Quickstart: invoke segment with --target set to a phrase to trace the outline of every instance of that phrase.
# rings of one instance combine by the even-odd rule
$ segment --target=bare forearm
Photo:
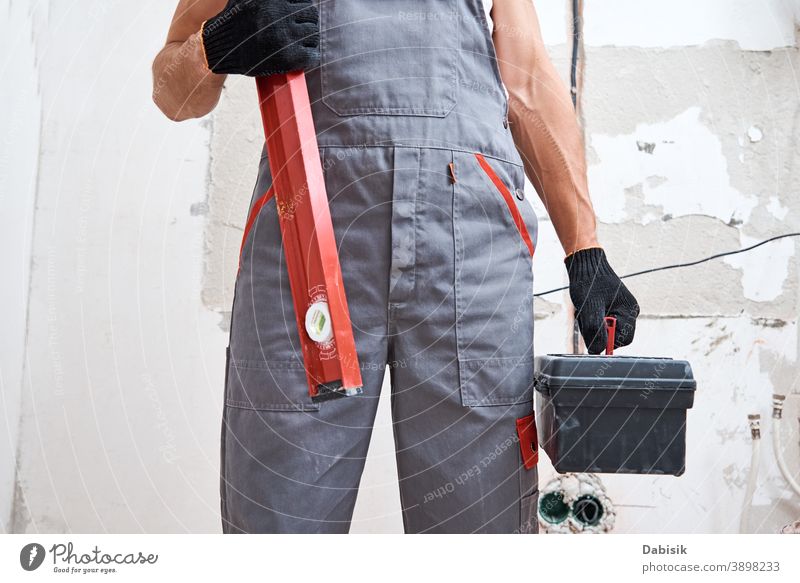
[[[534,184],[547,209],[561,243],[568,256],[565,261],[570,280],[569,293],[576,310],[576,320],[589,352],[597,355],[605,348],[607,341],[605,316],[613,316],[619,322],[614,347],[627,345],[632,341],[639,309],[638,303],[610,266],[602,249],[589,249],[597,246],[596,220],[588,190],[584,144],[568,92],[549,59],[543,41],[533,0],[494,0],[492,12],[495,26],[493,38],[502,79],[509,93],[509,114],[512,134],[523,159],[526,173]]]
[[[219,100],[225,76],[215,74],[209,71],[206,65],[199,31],[183,42],[169,42],[156,57],[153,64],[153,101],[168,118],[177,121],[201,117],[213,110]]]
[[[584,146],[569,94],[548,57],[541,34],[537,14],[532,0],[495,0],[492,11],[495,27],[493,37],[502,78],[509,92],[509,119],[514,140],[522,156],[527,175],[535,186],[546,207],[565,252],[569,254],[576,250],[597,245],[595,216],[588,193]]]
[[[515,87],[509,87],[509,115],[513,137],[522,157],[527,175],[536,188],[548,212],[564,250],[568,254],[580,249],[597,245],[595,214],[588,191],[584,145],[567,89],[558,77],[550,62],[546,61],[539,64],[528,82]]]

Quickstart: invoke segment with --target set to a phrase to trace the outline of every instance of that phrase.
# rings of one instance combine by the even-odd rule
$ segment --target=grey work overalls
[[[348,532],[386,366],[391,372],[394,432],[404,524],[407,532],[535,532],[538,495],[532,403],[532,254],[538,228],[535,213],[523,198],[524,172],[508,128],[507,104],[481,0],[320,0],[321,66],[307,75],[329,199],[364,384],[363,395],[314,403],[309,399],[274,198],[262,204],[271,181],[267,159],[263,157],[250,211],[255,221],[244,242],[235,293],[226,380],[222,443],[222,517],[225,532]]]

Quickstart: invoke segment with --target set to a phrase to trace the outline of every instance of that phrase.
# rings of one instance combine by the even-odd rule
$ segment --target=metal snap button
[[[524,194],[524,190],[516,187],[515,191],[515,195],[518,200],[523,201],[524,201],[525,196]]]

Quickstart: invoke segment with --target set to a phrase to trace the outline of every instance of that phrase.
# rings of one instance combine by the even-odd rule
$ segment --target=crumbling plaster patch
[[[798,52],[795,47],[767,52],[742,52],[735,43],[714,43],[695,49],[588,48],[583,104],[590,163],[590,189],[601,219],[601,240],[611,248],[617,269],[624,272],[697,259],[789,231],[798,231],[800,179],[795,142],[799,106],[797,84],[787,72],[798,70]],[[628,281],[638,292],[647,315],[735,315],[744,310],[754,316],[790,319],[797,309],[797,269],[793,242],[771,243],[753,254]]]
[[[687,259],[700,258],[717,246],[729,248],[737,244],[736,230],[728,228],[714,232],[715,220],[705,217],[688,217],[684,219],[643,225],[624,226],[599,224],[599,235],[617,271],[621,274],[630,273],[671,262],[676,257]],[[708,280],[732,282],[731,269],[718,261],[679,271],[664,271],[626,280],[626,284],[636,296],[645,313],[651,315],[732,315],[732,312],[720,313],[720,306],[728,305],[717,298],[709,300],[706,293]],[[711,236],[695,242],[694,235],[699,230],[708,230]],[[730,300],[736,300],[733,286],[721,285],[722,291],[730,288]]]
[[[722,259],[713,260],[694,266],[643,275],[624,281],[638,299],[645,317],[686,317],[717,316],[734,317],[744,313],[756,318],[790,321],[797,315],[797,261],[775,249],[782,242],[775,242],[753,251],[756,257],[741,254],[743,264],[741,269]],[[607,250],[617,272],[627,274],[654,267],[694,261],[722,251],[740,249],[740,229],[723,224],[718,219],[697,215],[682,218],[646,224],[599,224],[598,229],[600,239]],[[765,275],[773,290],[778,284],[783,292],[773,298],[754,291],[755,281]],[[746,295],[745,282],[752,298]],[[789,241],[792,251],[795,244]]]
[[[776,196],[769,197],[769,202],[766,208],[767,210],[772,216],[781,221],[785,219],[789,209],[782,205],[779,198]]]
[[[675,217],[698,214],[717,218],[724,222],[746,222],[757,201],[755,196],[739,192],[731,186],[727,165],[720,141],[700,119],[700,107],[693,106],[667,122],[639,123],[631,134],[607,135],[593,132],[590,136],[590,144],[597,154],[598,162],[589,168],[589,177],[598,218],[605,223],[619,223],[630,219],[645,224],[661,218],[650,213],[630,217],[626,211],[628,189],[638,186],[641,201],[648,206],[661,208],[663,213]]]
[[[791,239],[783,239],[758,248],[743,254],[727,257],[723,260],[728,264],[742,270],[741,281],[744,297],[755,302],[768,302],[776,299],[783,293],[785,284],[789,275],[789,265],[796,252],[796,242]],[[753,245],[758,240],[742,234],[741,241],[743,247]]]

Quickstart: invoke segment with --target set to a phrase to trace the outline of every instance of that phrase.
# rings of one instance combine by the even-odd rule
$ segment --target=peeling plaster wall
[[[800,93],[798,89],[797,2],[677,2],[658,4],[618,0],[585,4],[585,73],[581,107],[586,138],[591,192],[600,222],[600,235],[616,269],[622,273],[699,259],[722,251],[734,250],[781,233],[800,231],[800,175],[797,147]],[[800,501],[793,497],[777,469],[771,446],[771,393],[788,393],[783,436],[788,464],[796,471],[800,464],[798,429],[800,390],[797,385],[798,291],[797,240],[788,238],[747,253],[692,267],[627,280],[643,308],[635,345],[619,353],[684,358],[691,361],[699,384],[694,408],[689,412],[687,470],[682,478],[661,477],[603,476],[618,510],[617,532],[736,532],[750,460],[749,412],[762,415],[762,466],[748,530],[769,533],[800,515]],[[553,340],[565,337],[567,298],[552,296],[537,305],[537,352],[553,352],[570,346]],[[561,254],[550,225],[546,222],[536,257]],[[553,469],[542,467],[543,481]],[[543,290],[560,283],[549,279]]]
[[[797,169],[798,95],[793,75],[799,63],[796,47],[763,52],[741,51],[735,42],[711,42],[708,46],[686,49],[588,48],[583,103],[592,193],[605,237],[621,248],[616,262],[621,271],[630,272],[660,264],[698,259],[716,252],[735,249],[779,233],[797,230],[800,210],[800,174]],[[662,315],[736,315],[743,309],[760,317],[792,319],[796,313],[797,265],[793,259],[797,242],[789,239],[743,255],[689,269],[649,276],[632,284],[641,288],[639,301]],[[715,294],[708,294],[708,281],[715,281]]]
[[[0,12],[11,17],[0,26],[4,73],[20,80],[14,95],[2,94],[4,141],[0,141],[0,236],[5,241],[2,267],[15,283],[0,303],[9,334],[1,337],[0,520],[3,529],[24,532],[218,532],[217,470],[224,355],[238,251],[262,140],[252,80],[231,78],[216,112],[205,120],[172,125],[150,103],[150,60],[162,43],[173,5],[153,0],[137,3],[106,0],[45,0],[32,6],[0,0]],[[692,260],[800,228],[800,174],[797,151],[799,98],[796,0],[676,0],[666,3],[607,0],[585,3],[585,73],[581,96],[592,196],[600,218],[600,236],[619,273]],[[741,256],[628,280],[643,307],[635,346],[620,353],[682,357],[692,361],[700,388],[689,416],[687,473],[682,477],[602,476],[618,511],[616,532],[735,532],[746,481],[751,447],[746,414],[762,413],[765,450],[749,529],[767,533],[800,516],[800,505],[779,476],[770,448],[770,394],[788,392],[783,440],[790,466],[800,468],[798,371],[798,241],[786,239]],[[386,381],[354,521],[353,532],[402,531]],[[535,302],[537,353],[570,351],[569,298],[560,292]],[[548,50],[566,80],[569,65],[569,2],[536,2]],[[537,291],[566,284],[562,251],[540,202],[541,231],[535,264]],[[542,455],[541,482],[553,472]]]

